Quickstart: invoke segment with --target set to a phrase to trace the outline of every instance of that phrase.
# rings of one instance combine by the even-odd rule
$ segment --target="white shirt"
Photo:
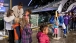
[[[23,12],[23,8],[22,8],[19,10],[17,5],[13,7],[12,10],[14,11],[15,17],[23,18],[22,17],[22,15],[24,11]]]
[[[12,28],[12,24],[15,17],[14,15],[10,16],[11,17],[6,17],[6,15],[4,15],[5,27],[6,30],[14,30]]]

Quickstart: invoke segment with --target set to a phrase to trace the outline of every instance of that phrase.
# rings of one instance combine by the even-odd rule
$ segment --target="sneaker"
[[[63,37],[66,38],[67,37],[66,33]]]

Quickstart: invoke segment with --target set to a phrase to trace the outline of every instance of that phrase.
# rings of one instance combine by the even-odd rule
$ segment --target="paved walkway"
[[[50,43],[76,43],[76,32],[74,31],[73,31],[69,33],[67,37],[68,38],[63,38],[63,37],[59,40],[54,40],[51,35],[50,33],[49,35],[50,39]],[[35,32],[34,30],[32,36],[33,42],[31,43],[38,43],[36,38],[37,30]],[[7,40],[8,39],[3,39],[5,40],[0,40],[0,43],[8,43]]]

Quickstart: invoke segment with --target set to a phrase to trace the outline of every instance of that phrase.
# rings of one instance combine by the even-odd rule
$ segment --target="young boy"
[[[13,25],[14,32],[15,42],[16,43],[20,43],[21,35],[21,30],[19,22],[19,18],[15,18],[14,22],[15,22]]]
[[[50,43],[50,42],[49,38],[47,34],[48,34],[48,26],[46,25],[41,25],[40,28],[40,32],[37,33],[37,35],[38,43]]]
[[[69,18],[68,13],[66,13],[63,17],[64,19],[64,23],[66,27],[67,31],[68,34],[68,30]]]

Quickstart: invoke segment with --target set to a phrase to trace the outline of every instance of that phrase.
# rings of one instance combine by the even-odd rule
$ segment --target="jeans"
[[[66,27],[66,32],[68,32],[69,31],[68,26],[69,25],[65,25]]]
[[[15,40],[15,43],[21,43],[21,40]]]
[[[70,21],[70,29],[73,29],[73,21]]]
[[[76,30],[76,23],[74,21],[73,24],[73,29]]]
[[[65,29],[63,29],[65,35],[67,32],[67,30]]]

